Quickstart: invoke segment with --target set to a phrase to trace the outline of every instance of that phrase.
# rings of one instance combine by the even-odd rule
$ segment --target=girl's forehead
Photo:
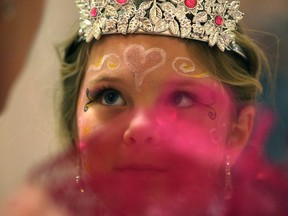
[[[165,59],[165,65],[169,64],[174,69],[181,65],[185,66],[183,70],[187,72],[192,69],[206,71],[210,70],[206,66],[204,62],[197,53],[199,52],[197,46],[189,45],[189,48],[184,40],[179,39],[166,36],[138,35],[130,35],[126,36],[120,35],[109,35],[103,37],[98,41],[95,42],[89,56],[87,68],[88,69],[90,65],[94,65],[103,61],[114,61],[114,63],[118,61],[134,63],[133,62],[148,60],[150,62],[159,61],[159,58]]]
[[[163,49],[167,52],[171,52],[175,54],[189,55],[187,48],[184,41],[176,38],[162,36],[140,35],[131,35],[127,36],[117,35],[113,35],[111,36],[107,36],[103,37],[93,45],[92,53],[91,53],[94,58],[98,55],[105,54],[108,52],[115,52],[124,50],[128,46],[134,44],[138,44],[146,48],[146,49],[154,47],[158,47]],[[94,55],[92,54],[94,50]]]
[[[172,81],[176,83],[179,81],[192,81],[196,83],[204,83],[204,85],[211,85],[211,81],[215,81],[210,75],[210,73],[197,58],[197,52],[193,48],[188,50],[187,45],[181,40],[169,37],[151,36],[144,35],[128,36],[115,35],[111,36],[105,37],[100,41],[95,43],[92,50],[87,67],[85,83],[90,82],[93,80],[103,80],[120,78],[126,82],[133,83],[137,91],[141,90],[143,84],[147,83],[161,85]]]

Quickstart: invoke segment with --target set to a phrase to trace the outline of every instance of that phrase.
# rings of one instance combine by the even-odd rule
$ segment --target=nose
[[[152,113],[146,112],[142,110],[134,114],[130,122],[128,127],[124,133],[124,143],[128,145],[143,144],[154,144],[158,142],[159,136],[157,126],[157,122],[156,124],[155,118]]]

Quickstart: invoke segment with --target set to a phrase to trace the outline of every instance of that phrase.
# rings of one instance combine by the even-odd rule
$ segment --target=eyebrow
[[[101,82],[110,82],[115,83],[119,82],[121,83],[125,82],[121,79],[120,78],[107,76],[99,75],[97,78],[93,79],[90,82],[89,80],[89,84],[93,84]]]
[[[201,83],[191,80],[174,80],[170,81],[167,81],[169,82],[165,83],[163,87],[165,88],[165,87],[169,86],[173,87],[171,86],[183,86],[188,87],[186,86],[190,87],[191,85],[191,87],[195,86],[193,87],[207,88],[207,86]]]

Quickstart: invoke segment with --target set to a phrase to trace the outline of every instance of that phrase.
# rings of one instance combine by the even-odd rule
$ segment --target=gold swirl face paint
[[[118,69],[121,64],[120,57],[118,55],[114,54],[107,54],[105,55],[100,57],[98,61],[94,64],[90,66],[88,71],[96,71],[94,72],[101,70],[103,67],[105,65],[107,69],[112,71]]]
[[[190,58],[184,57],[177,57],[173,60],[172,65],[173,70],[182,75],[195,78],[204,78],[209,77],[208,73],[206,72],[196,73],[196,68],[194,63]]]
[[[142,45],[134,44],[125,49],[124,52],[124,60],[129,70],[133,75],[135,79],[135,84],[137,88],[138,89],[139,89],[143,82],[146,76],[150,73],[156,70],[162,66],[166,63],[166,53],[163,49],[159,48],[152,48],[145,50],[145,49]]]

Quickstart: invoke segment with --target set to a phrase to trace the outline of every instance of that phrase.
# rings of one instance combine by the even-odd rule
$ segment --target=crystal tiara
[[[76,4],[80,11],[80,28],[79,32],[80,38],[89,42],[94,38],[98,40],[102,35],[109,34],[121,34],[125,35],[134,33],[163,35],[196,40],[207,42],[211,47],[217,45],[221,51],[229,50],[234,51],[246,59],[246,56],[242,49],[235,41],[235,32],[237,27],[237,23],[242,19],[244,14],[239,11],[240,1],[234,1],[230,3],[224,0],[142,0],[138,7],[135,2],[140,0],[75,0]]]

